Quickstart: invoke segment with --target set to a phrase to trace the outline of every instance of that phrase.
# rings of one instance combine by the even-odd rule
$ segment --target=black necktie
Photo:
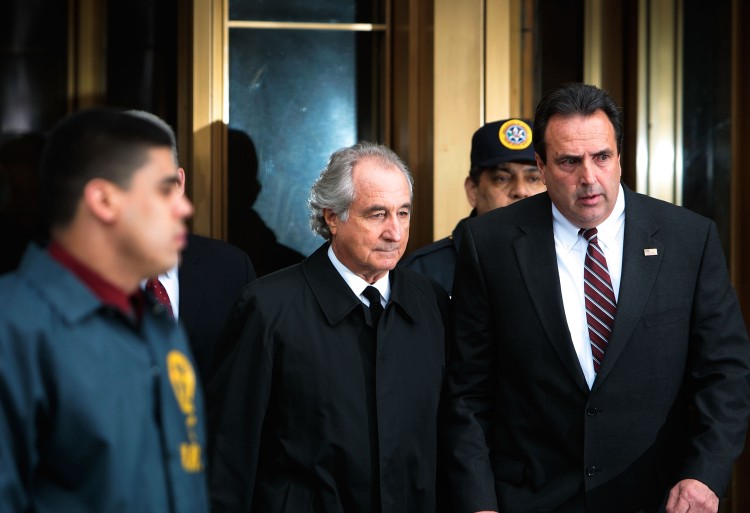
[[[377,355],[378,323],[384,309],[381,303],[379,290],[372,286],[367,286],[362,293],[369,302],[370,323],[374,330],[368,336],[360,337],[362,344],[362,357],[365,377],[366,397],[368,412],[368,422],[370,439],[372,442],[370,446],[371,468],[371,474],[373,478],[371,484],[371,506],[369,512],[378,513],[383,511],[380,501],[380,476],[378,432],[378,421],[375,376]]]
[[[368,300],[370,304],[369,308],[373,326],[377,327],[380,318],[383,311],[384,310],[380,300],[381,296],[379,290],[372,286],[368,286],[363,292],[363,294]]]

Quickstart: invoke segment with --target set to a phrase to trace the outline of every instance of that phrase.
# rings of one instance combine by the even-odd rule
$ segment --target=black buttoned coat
[[[386,513],[433,513],[435,509],[438,406],[445,365],[447,295],[438,284],[410,270],[398,268],[390,272],[391,297],[380,320],[377,336],[369,325],[365,307],[329,261],[326,243],[302,263],[256,280],[246,287],[234,311],[235,325],[242,325],[239,341],[209,387],[211,444],[210,471],[213,512],[307,512],[346,513],[369,512],[378,501]],[[366,349],[374,341],[377,347],[374,374],[368,377]],[[380,500],[371,497],[379,482]]]
[[[456,307],[456,342],[451,358],[449,385],[452,420],[443,432],[452,456],[451,485],[456,511],[494,510],[517,513],[585,511],[595,513],[655,512],[661,509],[671,487],[683,478],[694,478],[706,484],[720,496],[726,491],[734,459],[742,452],[750,409],[750,345],[714,223],[690,211],[625,189],[625,220],[621,282],[614,326],[600,371],[590,391],[574,349],[565,315],[556,258],[550,197],[542,193],[468,221],[459,257],[453,302]]]

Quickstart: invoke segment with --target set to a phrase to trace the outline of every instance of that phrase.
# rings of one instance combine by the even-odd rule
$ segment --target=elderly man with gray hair
[[[389,148],[371,143],[361,143],[334,153],[310,193],[311,227],[327,241],[303,262],[257,280],[246,287],[233,313],[244,321],[234,341],[234,350],[209,386],[210,481],[213,512],[310,511],[332,513],[384,512],[433,513],[436,507],[437,412],[444,371],[448,296],[438,284],[406,268],[395,268],[408,242],[414,182],[402,160]]]

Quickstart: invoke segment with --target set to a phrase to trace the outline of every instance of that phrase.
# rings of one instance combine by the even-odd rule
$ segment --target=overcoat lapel
[[[613,330],[600,371],[593,386],[594,391],[607,376],[624,350],[642,316],[643,310],[650,295],[660,268],[664,252],[664,245],[656,236],[659,228],[655,221],[648,215],[647,209],[641,206],[639,196],[623,186],[625,193],[625,225],[623,249],[623,263],[616,315]]]
[[[308,258],[303,262],[303,271],[313,293],[328,322],[332,325],[338,324],[356,308],[365,309],[363,302],[353,292],[332,264],[327,254],[329,244],[325,243]],[[415,305],[422,299],[403,277],[403,270],[396,268],[390,271],[391,289],[391,298],[384,314],[385,318],[383,322],[387,324],[393,308],[398,309],[406,318],[411,319],[414,313],[409,305]]]
[[[544,202],[546,208],[536,209],[542,216],[518,227],[524,234],[513,243],[522,276],[541,323],[551,344],[575,383],[588,394],[588,387],[575,352],[565,316],[558,272],[552,223],[550,200]]]
[[[330,325],[335,325],[342,321],[353,309],[358,308],[364,309],[364,304],[353,292],[332,264],[327,254],[329,243],[325,243],[320,247],[302,263],[304,275],[321,309]]]

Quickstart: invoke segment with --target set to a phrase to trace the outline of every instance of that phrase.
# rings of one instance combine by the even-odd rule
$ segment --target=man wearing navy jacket
[[[536,165],[532,143],[532,132],[529,120],[513,118],[488,123],[481,127],[473,134],[470,157],[471,167],[464,183],[467,199],[473,209],[468,217],[460,220],[450,235],[416,250],[399,263],[431,278],[439,283],[451,294],[456,263],[465,224],[469,219],[511,204],[545,190],[539,171]]]
[[[205,478],[203,401],[185,333],[161,306],[140,292],[140,281],[174,266],[187,237],[185,220],[192,212],[192,205],[179,191],[179,177],[166,132],[144,120],[110,109],[92,109],[75,114],[58,125],[50,135],[42,160],[42,190],[52,239],[48,248],[29,247],[17,271],[0,279],[0,512],[54,512],[141,513],[145,512],[202,513],[209,511]]]

